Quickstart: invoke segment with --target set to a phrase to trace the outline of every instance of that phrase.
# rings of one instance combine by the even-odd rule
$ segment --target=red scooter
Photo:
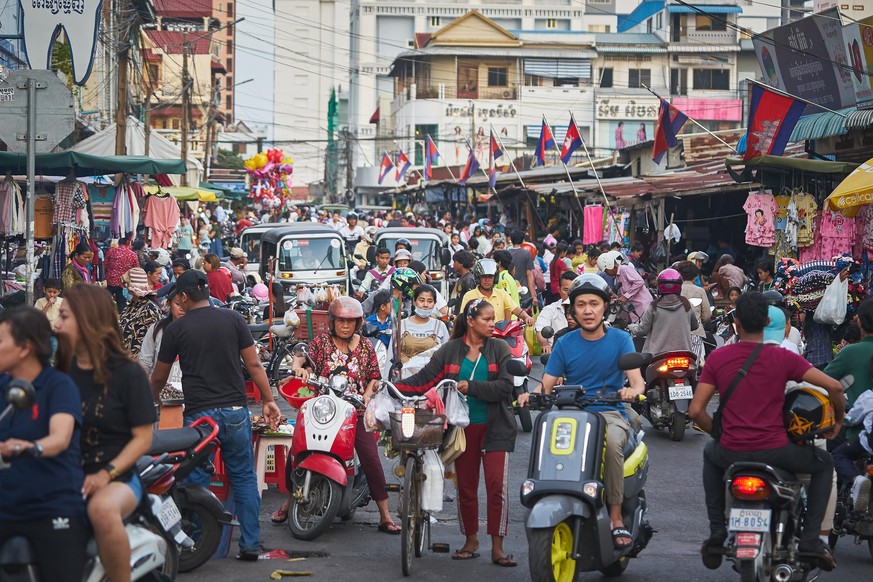
[[[506,320],[497,322],[491,337],[502,339],[508,344],[512,358],[524,364],[529,374],[532,366],[527,344],[524,337],[525,324],[520,320]],[[515,412],[518,416],[523,432],[531,432],[533,427],[530,407],[515,407]],[[514,388],[513,401],[517,400],[520,394],[527,392],[527,377],[513,376]]]

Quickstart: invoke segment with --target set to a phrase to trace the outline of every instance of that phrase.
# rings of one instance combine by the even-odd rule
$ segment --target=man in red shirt
[[[133,268],[139,267],[139,260],[136,253],[130,248],[130,237],[119,240],[118,247],[113,247],[107,250],[104,257],[104,263],[107,288],[113,295],[116,301],[118,312],[121,313],[126,305],[127,301],[123,293],[124,285],[121,280],[122,275],[126,273]]]
[[[790,380],[809,383],[826,389],[835,410],[836,424],[825,437],[832,438],[838,434],[845,414],[845,400],[840,383],[813,367],[803,358],[777,345],[764,345],[747,374],[733,390],[722,412],[722,434],[719,441],[710,441],[704,448],[703,480],[711,535],[702,548],[704,566],[715,570],[721,565],[722,553],[708,551],[721,548],[726,540],[724,471],[733,463],[742,461],[763,462],[790,472],[811,474],[808,496],[808,508],[799,551],[817,555],[823,569],[831,569],[835,564],[829,548],[819,537],[832,485],[833,461],[827,452],[816,447],[795,445],[789,442],[783,416],[786,383]],[[736,305],[735,318],[739,342],[716,350],[708,357],[688,412],[699,426],[708,432],[712,432],[712,419],[707,410],[707,405],[715,393],[726,391],[757,345],[763,343],[763,330],[769,322],[767,301],[760,292],[748,292],[742,294]]]

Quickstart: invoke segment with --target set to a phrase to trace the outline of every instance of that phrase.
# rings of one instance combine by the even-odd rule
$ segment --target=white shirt
[[[550,265],[554,257],[554,253],[547,249],[545,249],[542,258],[546,265],[546,269],[543,273],[544,281],[546,284],[550,284]]]
[[[353,227],[349,227],[349,225],[345,224],[338,229],[339,233],[344,239],[349,240],[360,240],[364,235],[364,231],[362,227],[357,224]]]
[[[802,339],[801,332],[796,328],[792,326],[790,329],[787,339],[793,343],[797,346],[797,352],[798,354],[802,346]]]
[[[535,331],[541,334],[543,329],[548,326],[552,327],[555,333],[559,332],[568,326],[567,319],[565,314],[564,307],[561,299],[545,306],[540,313],[535,322]],[[552,344],[552,339],[548,339],[549,343]]]

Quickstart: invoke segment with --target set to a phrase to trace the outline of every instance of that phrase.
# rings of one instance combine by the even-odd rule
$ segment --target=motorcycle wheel
[[[531,411],[529,407],[523,407],[518,410],[518,415],[522,430],[526,433],[530,433],[533,427],[532,424],[532,418]]]
[[[276,354],[272,360],[271,380],[274,385],[281,380],[291,375],[292,363],[293,358],[289,346],[286,345],[279,348],[279,353]]]
[[[617,561],[604,568],[600,569],[600,572],[607,577],[617,577],[622,575],[627,568],[630,560],[627,556],[624,556]]]
[[[223,527],[204,505],[195,502],[178,500],[180,512],[182,516],[182,530],[195,541],[194,549],[180,551],[178,571],[184,573],[193,571],[207,562],[215,553],[220,543]]]
[[[686,420],[686,416],[684,412],[675,411],[672,416],[671,423],[669,427],[669,433],[671,440],[678,442],[682,440],[685,434]]]
[[[739,572],[740,570],[740,578],[741,582],[759,582],[758,573],[756,569],[756,562],[751,560],[745,560],[740,565]]]
[[[414,478],[416,473],[416,460],[414,456],[409,456],[406,461],[405,470],[405,477],[402,489],[401,504],[401,562],[403,575],[408,577],[411,573],[412,559],[416,555],[420,556],[420,551],[418,547],[420,543],[419,537],[421,528],[420,517],[420,483]]]
[[[150,573],[155,579],[166,580],[175,580],[180,570],[180,556],[179,547],[173,538],[162,527],[159,523],[147,519],[145,522],[149,530],[153,533],[163,538],[167,546],[163,565],[160,571],[155,570]]]
[[[836,546],[839,539],[839,535],[838,535],[831,530],[828,535],[828,544],[832,551]],[[871,557],[873,557],[873,545],[870,549]],[[873,543],[873,541],[870,542]]]
[[[573,532],[567,520],[551,528],[526,529],[529,548],[529,569],[532,582],[573,582],[576,577],[576,562],[571,557],[574,545]]]
[[[873,558],[873,540],[867,540],[868,546],[868,551],[871,557],[872,560]]]
[[[312,473],[310,488],[310,501],[306,504],[300,504],[292,495],[289,507],[288,522],[290,531],[295,538],[309,541],[317,538],[327,530],[337,516],[341,502],[342,492],[339,484],[317,473]]]

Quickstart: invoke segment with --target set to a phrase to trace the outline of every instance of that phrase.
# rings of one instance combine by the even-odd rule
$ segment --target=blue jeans
[[[232,489],[240,531],[239,547],[242,552],[258,552],[260,544],[260,498],[254,466],[254,456],[252,442],[252,429],[248,409],[244,407],[211,409],[185,416],[185,424],[189,425],[199,418],[206,416],[210,417],[218,424],[221,455]],[[198,467],[189,477],[190,482],[209,488],[211,481],[211,476]]]

